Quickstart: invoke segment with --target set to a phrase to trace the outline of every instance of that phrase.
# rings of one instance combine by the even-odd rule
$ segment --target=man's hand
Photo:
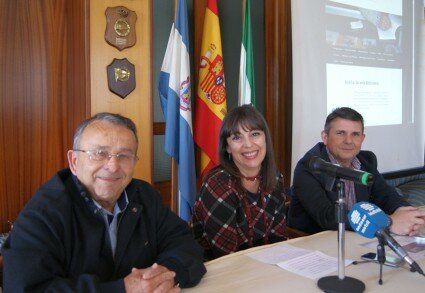
[[[425,226],[425,211],[422,211],[414,207],[408,206],[410,207],[400,207],[392,214],[390,216],[392,220],[392,224],[390,228],[390,231],[396,234],[403,235],[407,235],[411,236],[416,235],[421,228]]]
[[[135,292],[152,293],[150,292],[159,293],[166,292],[175,293],[180,292],[180,288],[174,285],[175,272],[169,270],[165,267],[155,263],[151,267],[144,269],[139,269],[133,268],[130,274],[124,278],[125,289],[127,293]]]

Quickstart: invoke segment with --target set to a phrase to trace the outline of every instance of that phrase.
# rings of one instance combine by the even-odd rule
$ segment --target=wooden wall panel
[[[162,181],[153,183],[154,187],[159,191],[162,197],[162,201],[163,203],[166,207],[173,208],[173,203],[173,198],[171,198],[171,192],[172,184],[170,180],[168,181]],[[174,209],[173,211],[175,211],[175,206]]]
[[[292,47],[291,24],[291,0],[266,0],[265,3],[265,27],[266,89],[265,117],[268,123],[271,133],[273,141],[277,165],[284,175],[285,186],[289,188],[291,175],[292,128]]]
[[[152,126],[153,117],[152,110],[152,60],[151,56],[152,6],[151,0],[126,1],[106,0],[90,0],[91,5],[90,14],[90,48],[91,54],[90,58],[91,68],[91,108],[92,114],[104,111],[119,113],[132,119],[137,125],[140,144],[138,152],[139,160],[135,169],[134,177],[143,179],[152,182],[153,156],[152,148],[153,143]],[[136,44],[132,47],[120,51],[106,42],[104,38],[106,23],[105,11],[107,7],[114,7],[117,6],[124,6],[137,13],[136,29]],[[135,65],[136,89],[123,100],[108,89],[106,68],[115,58],[119,59],[126,58]]]
[[[85,12],[89,8],[85,0],[41,0],[31,1],[0,1],[0,33],[3,37],[0,46],[0,233],[9,229],[8,220],[13,221],[19,212],[37,188],[59,169],[67,166],[66,152],[71,145],[73,132],[77,123],[88,115],[88,95],[89,90],[87,79],[89,68],[86,64],[88,53],[86,28],[88,21]]]

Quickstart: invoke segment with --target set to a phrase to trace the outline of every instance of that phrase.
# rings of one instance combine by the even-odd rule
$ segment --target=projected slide
[[[340,0],[338,1],[327,1],[325,9],[326,15],[325,33],[326,39],[326,51],[327,113],[338,106],[349,105],[364,114],[368,126],[399,124],[412,121],[413,114],[412,112],[413,98],[409,83],[411,79],[410,62],[411,47],[404,45],[403,39],[409,40],[409,35],[402,32],[409,27],[408,23],[403,24],[403,5],[402,0]],[[403,104],[403,93],[406,99]]]
[[[425,121],[425,76],[425,47],[424,0],[291,0],[293,75],[292,167],[314,145],[321,140],[320,134],[323,129],[326,117],[334,108],[347,106],[354,108],[364,116],[366,138],[362,146],[363,150],[371,150],[377,155],[381,172],[405,169],[424,165]]]
[[[328,64],[327,67],[327,113],[331,112],[337,105],[349,105],[354,108],[362,114],[365,120],[365,126],[373,126],[395,124],[402,124],[402,98],[401,69],[378,68]]]

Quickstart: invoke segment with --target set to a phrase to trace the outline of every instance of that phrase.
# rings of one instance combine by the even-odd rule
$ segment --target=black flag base
[[[365,289],[365,284],[361,281],[354,278],[348,277],[343,278],[345,279],[339,279],[338,276],[326,276],[328,277],[323,277],[319,279],[317,284],[320,289],[325,292],[331,293],[350,292],[356,293],[359,292],[363,292]]]

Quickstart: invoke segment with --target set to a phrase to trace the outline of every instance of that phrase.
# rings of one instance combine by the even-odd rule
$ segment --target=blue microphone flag
[[[388,217],[380,208],[373,204],[368,202],[359,202],[354,204],[348,215],[350,224],[354,231],[358,233],[367,238],[374,238],[377,231],[390,225],[390,221]]]

